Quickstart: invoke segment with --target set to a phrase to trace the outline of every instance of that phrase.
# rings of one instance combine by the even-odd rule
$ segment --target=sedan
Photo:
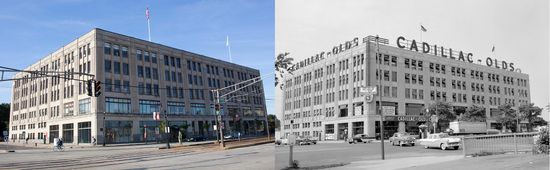
[[[449,148],[452,148],[456,150],[459,148],[460,143],[461,139],[459,138],[453,137],[449,137],[449,135],[445,133],[439,133],[435,134],[429,134],[427,139],[422,139],[418,140],[419,144],[424,146],[426,148],[433,147],[437,147],[442,149],[440,150],[445,150]]]
[[[394,133],[392,137],[389,138],[389,140],[392,145],[396,145],[396,144],[400,146],[407,145],[415,146],[415,138],[410,135],[409,133],[403,132],[396,132],[398,133]]]

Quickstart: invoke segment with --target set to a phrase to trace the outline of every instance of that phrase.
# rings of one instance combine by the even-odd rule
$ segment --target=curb
[[[255,143],[240,145],[228,147],[225,147],[224,150],[234,149],[239,148],[253,146],[265,144],[272,143],[274,143],[274,141],[264,141]]]

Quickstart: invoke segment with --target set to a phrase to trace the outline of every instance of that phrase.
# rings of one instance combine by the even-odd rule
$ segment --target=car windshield
[[[439,137],[442,138],[449,137],[449,135],[447,134],[440,134]]]

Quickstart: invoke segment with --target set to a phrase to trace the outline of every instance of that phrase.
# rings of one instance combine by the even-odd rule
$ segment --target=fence
[[[534,148],[534,137],[538,134],[535,132],[533,133],[525,133],[503,134],[494,135],[472,136],[465,136],[462,141],[463,151],[464,156],[489,154],[511,152],[517,153],[520,152],[532,152]]]

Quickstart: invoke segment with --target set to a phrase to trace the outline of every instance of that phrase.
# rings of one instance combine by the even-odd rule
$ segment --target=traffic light
[[[93,91],[92,87],[93,83],[91,82],[94,80],[88,80],[86,86],[87,91],[87,95],[91,97],[93,96],[93,92],[92,89]]]
[[[94,96],[96,97],[100,96],[101,92],[100,89],[101,91],[101,82],[99,81],[94,81],[94,86],[95,90],[94,93],[95,91]]]
[[[218,115],[220,111],[220,104],[215,104],[215,110]]]

